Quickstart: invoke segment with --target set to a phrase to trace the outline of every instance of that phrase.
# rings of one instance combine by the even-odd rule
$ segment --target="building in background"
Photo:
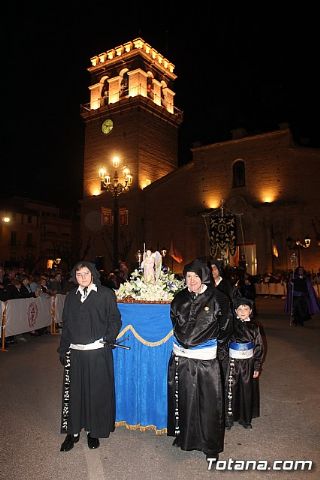
[[[239,261],[245,259],[248,272],[252,274],[291,269],[293,256],[296,264],[299,256],[302,264],[309,270],[318,271],[320,263],[320,218],[319,214],[320,196],[320,150],[294,146],[289,129],[285,129],[258,135],[249,136],[220,143],[193,148],[193,161],[145,189],[146,214],[145,225],[153,225],[148,239],[151,243],[159,239],[165,245],[169,245],[172,239],[186,262],[197,256],[212,254],[212,246],[210,242],[212,219],[232,215],[235,221],[236,248],[233,255],[228,254],[228,261],[233,265],[239,265]],[[217,229],[226,229],[227,221],[216,225]],[[311,239],[309,247],[305,244],[304,239]]]
[[[288,128],[262,134],[242,136],[242,132],[234,132],[234,140],[208,145],[198,146],[192,149],[193,161],[178,167],[178,128],[183,119],[182,112],[175,107],[173,85],[175,78],[174,65],[142,39],[138,38],[91,58],[90,102],[80,108],[85,125],[84,179],[81,215],[82,258],[99,261],[107,269],[111,269],[114,216],[112,194],[102,189],[98,171],[103,167],[109,170],[112,157],[116,154],[132,172],[132,184],[129,192],[119,195],[119,251],[121,259],[132,265],[136,262],[136,252],[144,246],[153,250],[168,249],[180,253],[171,257],[173,271],[182,271],[183,265],[198,256],[217,254],[223,257],[232,265],[244,265],[251,274],[294,268],[298,260],[309,270],[318,271],[320,263],[320,218],[319,214],[320,194],[320,150],[295,146]],[[218,251],[215,242],[219,243]]]
[[[55,265],[68,270],[79,257],[80,242],[79,233],[79,217],[73,212],[63,210],[49,203],[21,197],[11,197],[0,199],[0,226],[1,230],[0,239],[0,263],[9,266],[22,265],[31,270],[42,271]]]
[[[174,71],[174,65],[143,40],[138,38],[91,58],[91,65],[88,69],[91,76],[90,93],[90,103],[81,106],[81,114],[85,124],[84,175],[83,196],[81,214],[82,240],[83,244],[82,255],[93,260],[99,258],[108,270],[112,264],[112,255],[114,216],[114,204],[112,196],[109,192],[101,190],[101,180],[98,172],[103,168],[112,177],[112,158],[117,155],[121,161],[120,169],[125,166],[129,168],[132,176],[132,184],[129,192],[119,196],[118,202],[119,214],[119,253],[121,258],[132,262],[134,255],[148,236],[145,223],[146,211],[145,198],[143,189],[177,169],[178,127],[182,120],[182,113],[174,105],[174,92],[171,85],[176,78]]]

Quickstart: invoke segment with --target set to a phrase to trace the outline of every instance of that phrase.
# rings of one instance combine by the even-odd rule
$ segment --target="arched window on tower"
[[[150,76],[148,76],[147,79],[147,96],[153,100],[154,96],[153,83],[153,78]]]
[[[122,77],[120,85],[120,98],[126,97],[128,94],[129,84],[128,80],[128,76],[127,72],[125,72]]]
[[[101,105],[106,105],[108,104],[109,88],[109,84],[107,80],[107,78],[104,82],[104,84],[101,91]]]
[[[164,91],[164,87],[162,87],[161,90],[161,102],[162,106],[166,107],[167,106],[165,93]]]
[[[245,185],[245,164],[243,160],[237,160],[233,165],[233,188],[240,187],[244,187]]]

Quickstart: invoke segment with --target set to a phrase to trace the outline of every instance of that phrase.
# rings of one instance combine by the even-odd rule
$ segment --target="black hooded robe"
[[[258,323],[251,321],[242,321],[239,319],[235,319],[234,324],[234,332],[231,341],[242,343],[252,342],[254,344],[253,353],[253,357],[246,359],[229,359],[229,363],[226,380],[226,426],[231,427],[236,421],[243,425],[251,424],[252,419],[260,416],[259,378],[254,379],[253,376],[254,371],[261,371],[262,363],[264,352],[264,346]]]
[[[100,348],[93,350],[80,350],[70,349],[70,366],[65,366],[65,374],[70,382],[67,395],[69,400],[65,403],[65,390],[63,396],[62,419],[61,433],[78,434],[82,428],[91,433],[93,438],[107,438],[115,427],[115,403],[113,357],[112,348]],[[110,289],[100,285],[99,276],[94,265],[88,262],[78,262],[83,266],[87,266],[93,275],[93,282],[97,287],[97,292],[92,289],[86,299],[82,304],[80,292],[76,293],[77,287],[68,293],[66,297],[62,316],[63,324],[61,339],[58,351],[60,356],[65,356],[69,350],[70,344],[89,344],[104,337],[109,343],[114,343],[121,326],[120,313],[118,309],[114,292]]]
[[[218,358],[210,360],[200,360],[172,355],[169,362],[168,377],[168,436],[176,436],[174,444],[178,446],[183,450],[198,450],[208,454],[223,452],[224,442],[224,394],[220,368]],[[218,338],[218,343],[222,344],[228,339],[232,325],[229,314],[229,303],[227,297],[209,285],[205,291],[194,298],[187,288],[177,294],[171,305],[171,318],[176,340],[185,348],[195,346],[214,338]],[[179,434],[175,434],[178,420]],[[201,277],[203,283],[205,278]]]

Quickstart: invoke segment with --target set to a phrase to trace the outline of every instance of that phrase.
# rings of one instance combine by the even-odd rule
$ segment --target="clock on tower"
[[[101,126],[102,133],[106,135],[107,135],[112,131],[113,127],[113,121],[111,119],[108,119],[104,120]]]

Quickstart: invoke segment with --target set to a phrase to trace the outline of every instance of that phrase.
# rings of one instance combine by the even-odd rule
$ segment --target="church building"
[[[320,222],[319,209],[320,197],[320,150],[295,145],[288,128],[276,131],[193,148],[192,161],[182,166],[178,167],[178,130],[183,118],[182,112],[174,105],[174,65],[140,37],[91,58],[91,65],[88,69],[91,76],[89,103],[81,106],[81,114],[85,124],[84,173],[81,218],[82,257],[96,261],[99,268],[111,269],[117,266],[119,260],[125,260],[132,267],[136,264],[138,250],[167,250],[166,264],[176,272],[181,272],[184,264],[199,256],[216,255],[233,266],[245,261],[248,272],[252,274],[291,269],[299,263],[309,270],[318,271],[320,264]]]

